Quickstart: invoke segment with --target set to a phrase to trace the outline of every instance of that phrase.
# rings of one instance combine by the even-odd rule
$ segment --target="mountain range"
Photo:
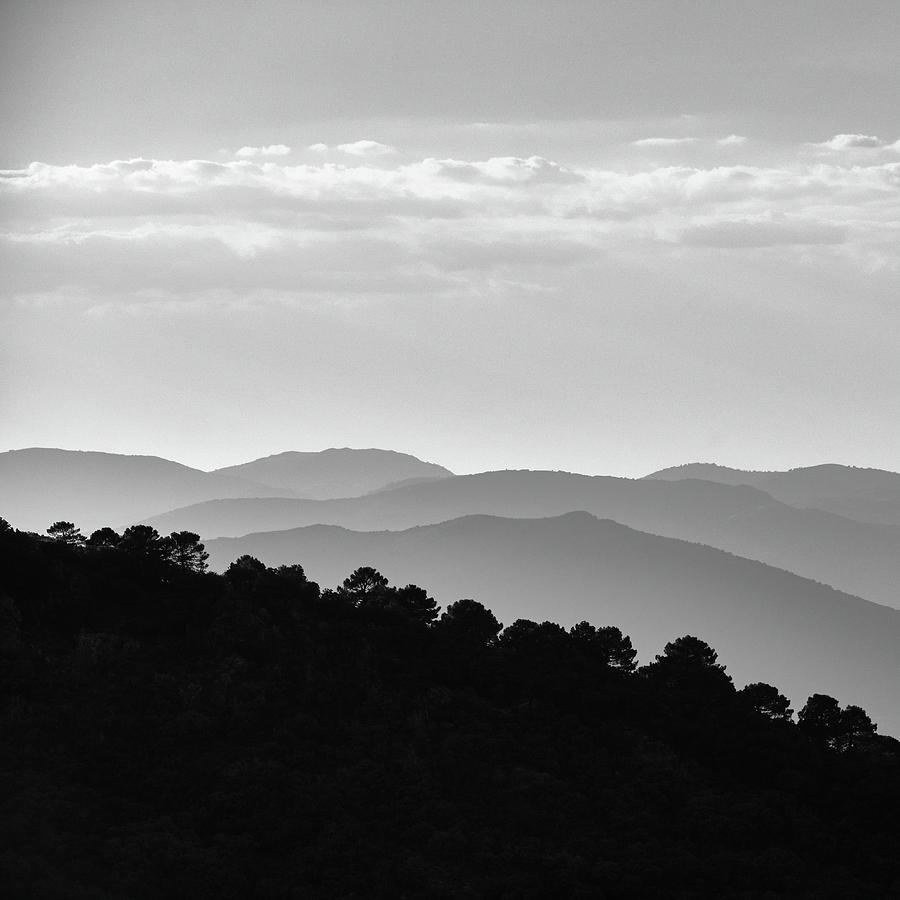
[[[30,448],[0,453],[0,513],[18,528],[40,532],[59,519],[72,521],[87,532],[105,525],[121,528],[165,511],[206,500],[222,498],[254,498],[276,496],[329,498],[351,496],[406,479],[451,475],[445,468],[421,461],[410,455],[381,450],[328,449],[319,453],[285,453],[207,473],[163,458],[44,448]]]
[[[678,480],[695,479],[733,485],[751,485],[792,506],[821,509],[863,522],[900,525],[900,474],[883,470],[830,464],[799,468],[783,471],[748,471],[707,463],[694,463],[661,470],[647,475],[647,479],[674,481]]]
[[[234,476],[288,492],[288,495],[316,499],[327,499],[357,496],[398,484],[452,476],[452,472],[442,466],[422,461],[408,454],[378,449],[333,448],[317,452],[284,452],[239,465],[214,470],[214,474]]]
[[[860,522],[817,509],[795,508],[755,487],[698,480],[627,479],[560,472],[499,471],[434,480],[356,498],[327,501],[311,501],[283,498],[214,500],[148,519],[161,532],[190,529],[206,537],[230,536],[327,523],[357,530],[397,530],[478,514],[516,518],[557,516],[578,509],[649,533],[701,543],[785,569],[889,606],[900,606],[900,527]]]
[[[635,479],[528,470],[455,475],[444,467],[392,451],[335,449],[314,453],[287,452],[207,473],[156,457],[34,448],[0,453],[0,514],[18,528],[43,532],[55,519],[73,520],[85,533],[104,525],[151,524],[164,534],[188,529],[204,537],[213,567],[220,570],[244,552],[271,564],[300,562],[321,585],[335,585],[360,565],[374,565],[395,581],[417,581],[445,604],[467,595],[489,606],[507,623],[519,617],[616,624],[631,635],[645,661],[673,637],[692,631],[716,646],[737,681],[764,680],[777,684],[799,705],[810,692],[827,692],[867,707],[887,732],[900,733],[900,716],[897,712],[900,579],[900,474],[832,465],[777,472],[744,471],[708,464],[680,466]]]
[[[260,497],[278,495],[280,491],[233,476],[202,471],[154,456],[130,456],[99,452],[31,448],[0,453],[0,482],[1,514],[19,529],[43,532],[53,521],[71,520],[87,532],[99,527],[133,522],[176,505],[223,497]]]
[[[737,683],[762,680],[778,685],[798,706],[813,692],[831,693],[846,702],[863,704],[887,733],[900,733],[900,713],[895,702],[900,665],[900,613],[787,572],[701,545],[647,534],[580,511],[552,518],[521,520],[475,515],[397,532],[359,532],[323,525],[209,541],[211,566],[221,571],[240,555],[249,554],[272,566],[301,562],[310,578],[325,586],[334,586],[360,565],[374,566],[394,583],[423,585],[443,606],[465,596],[479,599],[507,625],[517,618],[551,619],[567,626],[584,619],[596,625],[614,624],[630,635],[643,661],[650,661],[669,640],[686,633],[697,634],[716,648]]]

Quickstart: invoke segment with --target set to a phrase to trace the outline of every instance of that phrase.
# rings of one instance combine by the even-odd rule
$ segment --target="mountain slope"
[[[41,532],[58,519],[70,520],[86,531],[105,525],[120,527],[173,507],[221,497],[266,497],[277,492],[271,488],[232,476],[205,472],[154,456],[129,456],[109,453],[41,448],[30,448],[0,453],[0,514],[18,528]]]
[[[895,703],[900,681],[900,612],[842,593],[796,575],[702,546],[643,533],[577,511],[557,518],[514,520],[477,515],[399,532],[354,532],[325,525],[208,542],[211,564],[220,571],[241,554],[250,554],[271,565],[301,562],[310,577],[325,586],[337,584],[359,565],[373,565],[394,582],[424,585],[443,606],[465,596],[484,602],[506,624],[520,617],[571,624],[584,618],[595,624],[615,624],[631,635],[642,660],[649,661],[668,640],[685,633],[696,633],[719,651],[737,682],[769,680],[787,693],[798,708],[812,692],[831,693],[844,702],[862,704],[888,733],[900,734],[900,714]]]
[[[634,480],[556,472],[507,471],[455,477],[352,499],[319,502],[283,499],[218,501],[172,512],[149,521],[162,532],[189,528],[207,537],[228,536],[317,524],[331,524],[359,530],[404,529],[473,514],[520,518],[553,516],[580,509],[646,532],[702,543],[788,570],[887,605],[900,606],[900,528],[861,523],[815,509],[795,509],[752,487],[723,485],[705,481]]]
[[[712,464],[694,463],[662,470],[648,475],[647,479],[674,481],[688,479],[699,479],[724,484],[747,484],[763,490],[782,502],[801,508],[818,508],[863,522],[900,525],[900,474],[884,470],[830,464],[771,472],[739,470]]]
[[[216,470],[217,473],[245,478],[282,490],[289,494],[315,499],[326,499],[357,496],[408,479],[440,478],[452,475],[450,471],[436,464],[424,462],[409,454],[377,449],[332,448],[319,452],[285,452],[238,465]]]

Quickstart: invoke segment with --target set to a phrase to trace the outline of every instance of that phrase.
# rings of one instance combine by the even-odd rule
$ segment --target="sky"
[[[39,446],[155,454],[207,470],[286,450],[376,446],[405,451],[461,472],[500,468],[543,468],[632,476],[694,460],[765,470],[830,462],[900,469],[900,5],[889,2],[513,2],[352,2],[3,0],[0,17],[0,450]]]

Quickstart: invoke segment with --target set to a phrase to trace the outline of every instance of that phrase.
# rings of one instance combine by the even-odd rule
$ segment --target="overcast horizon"
[[[105,0],[66,4],[14,0],[0,7],[0,267],[0,450],[39,446],[156,455],[207,470],[289,450],[374,446],[406,452],[462,473],[503,468],[543,468],[633,477],[694,460],[750,469],[782,469],[830,462],[900,471],[900,117],[900,9],[890,2],[746,3],[562,3],[164,2],[152,6]]]

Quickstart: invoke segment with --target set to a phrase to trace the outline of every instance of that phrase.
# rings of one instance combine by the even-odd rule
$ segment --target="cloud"
[[[666,137],[650,137],[633,141],[632,144],[637,147],[663,147],[676,146],[695,143],[697,139],[693,137],[682,137],[678,138]]]
[[[717,144],[724,146],[731,146],[742,145],[747,142],[747,137],[735,134],[731,134],[727,136],[717,140]]]
[[[823,142],[819,146],[835,150],[858,149],[875,149],[887,146],[887,142],[875,136],[859,134],[837,134],[827,141]]]
[[[249,158],[273,156],[278,157],[288,155],[291,149],[289,146],[282,144],[273,144],[273,145],[254,147],[255,146],[244,146],[235,152],[237,157],[244,158]]]
[[[336,149],[348,155],[359,157],[377,157],[389,155],[396,153],[396,148],[373,140],[359,140],[355,142],[339,144]]]
[[[422,166],[440,177],[463,182],[490,184],[508,184],[526,182],[533,184],[572,184],[586,181],[584,176],[553,161],[537,156],[527,158],[515,157],[496,157],[480,162],[469,162],[452,159],[436,159],[430,158],[423,161]]]
[[[318,153],[327,153],[329,149],[328,145],[320,142],[309,145],[308,150]]]
[[[0,298],[12,292],[50,292],[63,286],[124,296],[131,290],[248,290],[255,287],[353,295],[494,293],[499,285],[542,285],[552,291],[565,278],[611,254],[686,253],[701,247],[738,252],[772,247],[784,254],[841,254],[873,268],[899,266],[900,162],[840,164],[804,158],[802,147],[778,166],[634,166],[626,172],[591,165],[571,166],[540,156],[500,156],[484,159],[426,158],[412,163],[362,159],[343,164],[325,159],[292,165],[281,159],[181,160],[129,159],[83,166],[34,163],[23,169],[0,171]]]

